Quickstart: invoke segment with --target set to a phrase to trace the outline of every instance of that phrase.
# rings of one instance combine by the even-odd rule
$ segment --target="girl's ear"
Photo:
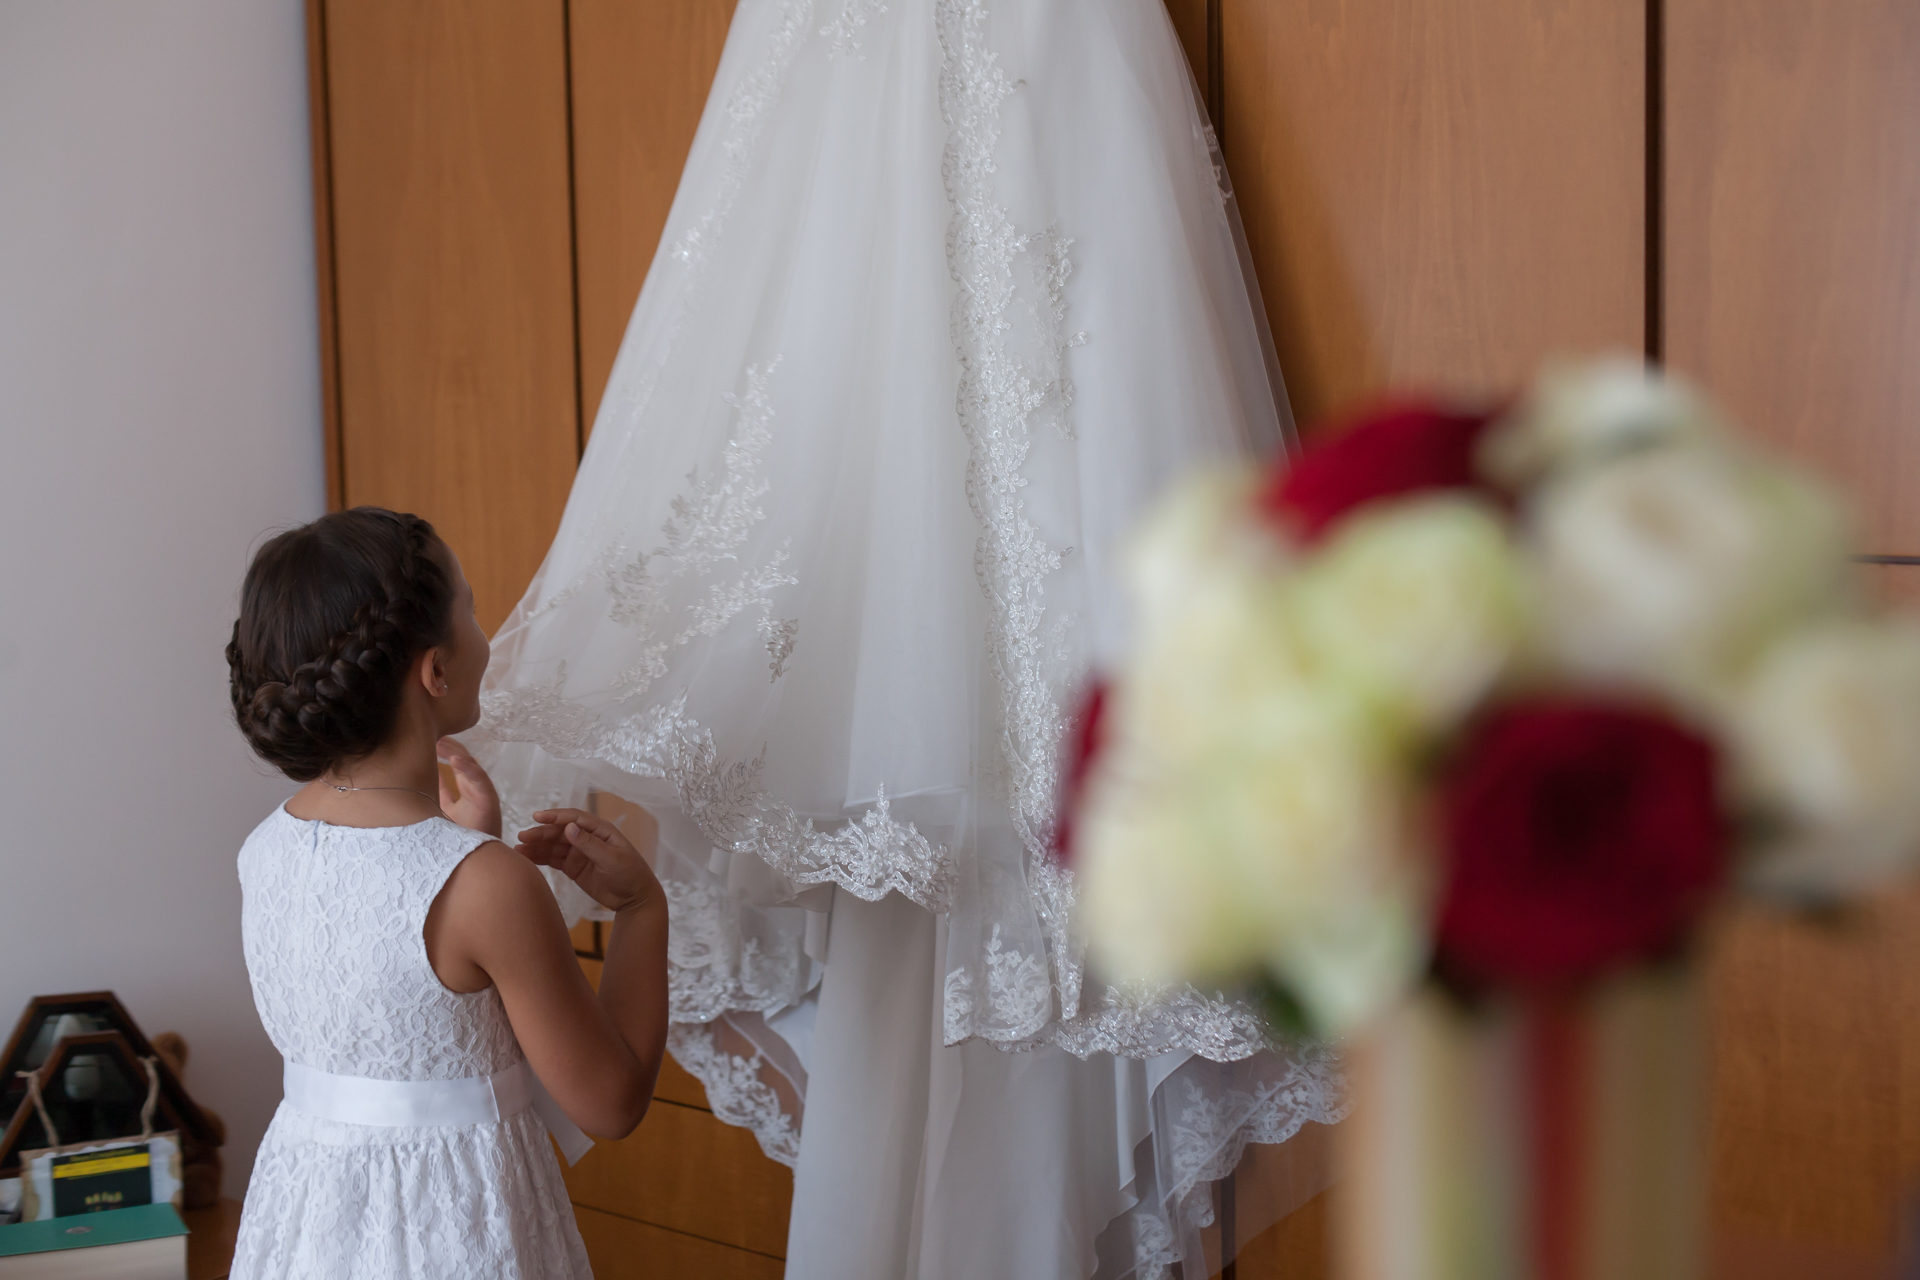
[[[445,695],[450,689],[445,670],[445,656],[441,648],[434,647],[427,650],[418,661],[416,677],[430,696],[437,697]]]

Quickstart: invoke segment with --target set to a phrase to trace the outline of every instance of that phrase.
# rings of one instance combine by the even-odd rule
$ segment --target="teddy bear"
[[[182,1133],[181,1169],[182,1205],[187,1210],[212,1208],[220,1202],[223,1171],[221,1148],[227,1136],[226,1124],[218,1114],[201,1103],[199,1109],[205,1117],[212,1134],[212,1145]],[[168,1031],[156,1035],[151,1042],[155,1052],[166,1064],[176,1079],[182,1079],[190,1051],[183,1037],[176,1032]]]

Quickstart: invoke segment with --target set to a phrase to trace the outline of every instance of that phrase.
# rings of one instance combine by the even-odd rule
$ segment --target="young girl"
[[[449,735],[474,726],[489,648],[458,560],[423,519],[372,507],[334,513],[267,541],[250,565],[228,654],[234,714],[253,751],[305,786],[254,831],[239,854],[245,955],[259,1015],[286,1064],[285,1095],[259,1150],[239,1229],[233,1280],[589,1277],[590,1271],[547,1133],[624,1137],[646,1114],[661,1061],[666,1027],[666,903],[645,856],[654,834],[635,832],[640,848],[599,817],[574,809],[541,812],[513,850],[500,842],[500,808],[487,774]],[[555,866],[616,915],[597,998],[585,980],[539,866]],[[460,782],[457,799],[440,784],[437,759],[449,760]]]

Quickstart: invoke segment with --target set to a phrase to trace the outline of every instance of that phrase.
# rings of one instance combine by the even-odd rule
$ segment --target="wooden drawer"
[[[577,1205],[612,1212],[635,1220],[775,1256],[783,1254],[792,1195],[791,1171],[765,1157],[750,1131],[722,1122],[706,1111],[659,1100],[635,1134],[620,1142],[601,1142],[565,1175],[571,1197]]]
[[[575,1213],[596,1280],[779,1280],[783,1270],[782,1260],[590,1209],[578,1208]]]
[[[704,1111],[710,1110],[703,1085],[682,1068],[668,1055],[663,1061],[655,1092],[656,1101],[672,1103]]]

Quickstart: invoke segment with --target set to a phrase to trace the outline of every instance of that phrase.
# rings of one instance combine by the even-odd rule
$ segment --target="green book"
[[[89,1280],[185,1280],[187,1228],[171,1205],[164,1203],[0,1226],[0,1280],[60,1280],[67,1277],[85,1277]]]

